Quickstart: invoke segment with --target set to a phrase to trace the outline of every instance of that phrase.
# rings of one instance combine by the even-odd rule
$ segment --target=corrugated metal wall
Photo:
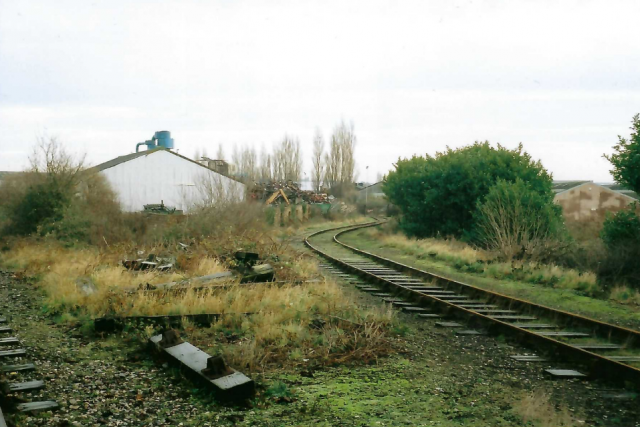
[[[186,212],[196,204],[220,197],[220,190],[234,198],[239,200],[244,198],[244,184],[238,182],[209,170],[197,164],[165,151],[158,151],[146,156],[142,156],[101,171],[118,195],[124,211],[134,212],[143,210],[143,204],[159,204],[162,200],[166,206],[173,206]]]

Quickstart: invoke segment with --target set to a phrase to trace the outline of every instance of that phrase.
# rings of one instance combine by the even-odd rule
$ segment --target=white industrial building
[[[104,176],[118,196],[122,210],[130,212],[143,211],[144,205],[155,204],[163,204],[186,212],[197,206],[214,204],[222,200],[242,200],[245,196],[245,185],[221,174],[200,163],[171,151],[172,141],[169,148],[146,144],[151,149],[122,156],[96,166],[91,169]]]

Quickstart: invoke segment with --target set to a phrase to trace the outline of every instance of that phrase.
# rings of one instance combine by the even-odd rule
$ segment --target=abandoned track
[[[466,324],[467,329],[458,331],[459,334],[475,334],[482,333],[508,336],[545,356],[512,356],[517,360],[533,362],[548,359],[559,360],[577,365],[586,373],[569,370],[548,370],[549,375],[559,377],[580,377],[599,378],[640,390],[640,332],[624,328],[493,292],[414,268],[342,243],[338,238],[343,234],[367,227],[381,225],[379,221],[363,224],[322,230],[312,234],[305,239],[305,244],[332,264],[325,267],[337,273],[339,277],[351,281],[364,291],[368,291],[392,304],[426,319],[439,319],[443,317],[451,317]],[[463,329],[463,325],[450,321],[438,322],[440,326]],[[354,275],[367,282],[352,281]],[[339,273],[333,266],[337,267],[346,273]]]

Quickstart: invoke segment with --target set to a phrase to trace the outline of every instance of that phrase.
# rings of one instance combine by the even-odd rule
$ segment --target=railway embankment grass
[[[375,228],[368,228],[341,235],[340,240],[345,243],[387,258],[455,280],[550,307],[579,314],[599,320],[640,330],[640,295],[626,288],[617,288],[607,295],[600,291],[595,275],[553,265],[530,263],[510,263],[493,261],[487,253],[473,248],[461,242],[436,239],[411,239],[399,234],[385,232]],[[623,294],[629,294],[622,298]]]

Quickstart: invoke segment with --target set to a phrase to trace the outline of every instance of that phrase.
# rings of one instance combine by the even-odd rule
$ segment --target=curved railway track
[[[340,235],[364,228],[380,225],[380,220],[368,223],[322,230],[311,234],[305,240],[305,245],[332,263],[326,268],[346,271],[337,276],[347,279],[355,275],[367,282],[356,285],[362,289],[382,297],[387,301],[425,318],[453,317],[472,329],[460,333],[476,333],[480,330],[491,335],[503,335],[516,338],[518,342],[553,360],[560,360],[580,366],[587,377],[604,379],[638,390],[640,386],[640,332],[536,304],[442,277],[435,274],[402,264],[348,245],[339,240]],[[553,375],[569,375],[567,371],[548,372]],[[536,357],[524,356],[523,361],[537,361]],[[457,326],[450,322],[444,326]]]

